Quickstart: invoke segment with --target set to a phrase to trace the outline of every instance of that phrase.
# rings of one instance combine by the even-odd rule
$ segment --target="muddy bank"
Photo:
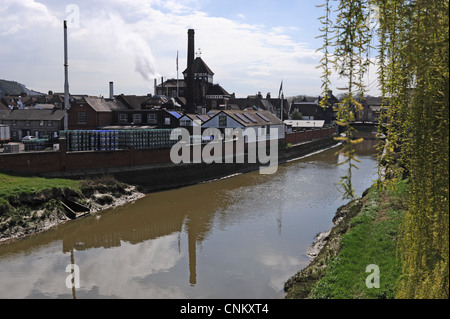
[[[81,181],[81,186],[80,190],[68,188],[57,188],[47,189],[37,193],[31,194],[22,194],[18,196],[12,196],[8,199],[8,203],[0,206],[0,244],[45,231],[57,225],[67,222],[71,220],[66,214],[61,202],[66,199],[72,200],[89,207],[91,214],[98,214],[107,209],[121,206],[125,204],[140,199],[146,195],[141,192],[134,186],[121,183],[110,177],[101,177],[103,178],[91,179]]]
[[[331,230],[321,233],[316,236],[315,240],[307,254],[311,259],[310,264],[292,277],[285,283],[284,289],[286,293],[285,299],[306,299],[315,285],[325,274],[328,261],[337,256],[341,248],[340,243],[341,238],[350,228],[350,222],[352,218],[359,214],[362,206],[363,199],[356,199],[340,207],[337,211],[333,219],[334,226]]]

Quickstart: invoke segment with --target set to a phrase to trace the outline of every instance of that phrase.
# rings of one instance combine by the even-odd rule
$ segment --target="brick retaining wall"
[[[55,173],[93,171],[97,170],[101,171],[110,168],[119,168],[129,169],[134,167],[158,164],[171,163],[170,154],[170,149],[144,150],[136,150],[132,148],[127,150],[97,151],[73,152],[67,152],[66,139],[60,139],[60,147],[59,151],[26,152],[5,154],[0,152],[0,170],[28,174],[42,174]],[[303,142],[329,137],[336,132],[334,128],[320,129],[286,134],[286,138],[285,143],[297,144]],[[191,159],[193,153],[191,150]]]

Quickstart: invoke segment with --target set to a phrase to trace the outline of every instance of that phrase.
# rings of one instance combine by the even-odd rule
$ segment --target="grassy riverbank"
[[[62,179],[54,178],[50,179],[37,177],[31,177],[5,173],[0,173],[0,241],[21,238],[28,235],[40,232],[69,220],[65,215],[61,200],[66,199],[74,200],[90,207],[92,213],[118,206],[145,196],[134,187],[120,182],[109,176],[98,178],[79,180]]]
[[[391,190],[381,191],[372,187],[362,198],[351,202],[339,209],[334,219],[335,225],[328,235],[323,237],[319,243],[323,247],[309,265],[287,281],[285,285],[286,299],[362,299],[395,298],[397,282],[401,274],[401,266],[397,256],[397,239],[399,227],[405,212],[408,189],[408,182],[402,181]],[[370,287],[375,281],[371,280],[374,273],[373,268],[365,269],[370,265],[376,265],[379,270],[379,288]],[[369,287],[365,283],[369,277]]]
[[[0,205],[8,204],[8,198],[25,194],[33,194],[38,193],[47,189],[58,188],[69,188],[80,192],[80,181],[65,179],[51,179],[36,177],[30,177],[14,174],[0,172]]]

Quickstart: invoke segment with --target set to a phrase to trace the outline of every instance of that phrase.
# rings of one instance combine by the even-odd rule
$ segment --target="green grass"
[[[64,179],[50,179],[38,177],[29,177],[7,173],[0,172],[0,205],[7,203],[9,196],[18,196],[22,194],[30,194],[37,193],[41,191],[46,189],[59,188],[71,188],[76,190],[80,190],[80,183],[79,181]]]
[[[311,291],[310,298],[327,299],[375,299],[394,298],[397,281],[401,273],[401,266],[397,258],[396,250],[398,229],[404,214],[403,204],[407,196],[407,183],[403,182],[394,190],[382,194],[374,188],[369,192],[366,203],[359,215],[351,220],[351,229],[342,237],[340,253],[329,263],[325,275]],[[368,265],[377,265],[380,272],[380,288],[367,288],[365,279],[374,272],[365,272]]]

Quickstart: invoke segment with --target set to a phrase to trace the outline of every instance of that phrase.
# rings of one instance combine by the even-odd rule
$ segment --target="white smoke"
[[[125,52],[130,55],[133,60],[135,64],[135,71],[139,73],[145,80],[151,82],[153,78],[155,78],[156,74],[154,58],[152,52],[150,48],[144,39],[137,33],[132,32],[124,35],[123,42]]]
[[[124,62],[133,62],[136,72],[140,74],[144,80],[150,82],[157,76],[156,71],[155,62],[152,51],[144,37],[134,29],[132,24],[127,24],[120,15],[113,13],[107,13],[103,12],[93,20],[87,23],[86,29],[88,30],[89,36],[93,36],[100,40],[99,43],[104,55],[113,55],[128,60]],[[111,56],[106,57],[111,59]]]

